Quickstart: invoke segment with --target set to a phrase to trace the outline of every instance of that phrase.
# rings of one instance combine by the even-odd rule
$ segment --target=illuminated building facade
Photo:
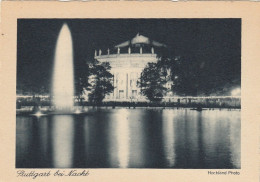
[[[101,62],[106,62],[110,63],[111,68],[111,72],[113,75],[113,86],[115,87],[114,92],[106,96],[105,100],[110,101],[108,100],[115,101],[128,101],[132,100],[139,101],[145,100],[145,97],[141,95],[140,90],[137,85],[137,82],[140,77],[142,71],[148,63],[157,63],[157,56],[156,51],[167,47],[163,44],[152,40],[142,35],[137,34],[134,38],[130,40],[117,45],[114,47],[115,53],[111,53],[109,48],[107,50],[107,54],[102,55],[102,50],[95,51],[95,59]]]

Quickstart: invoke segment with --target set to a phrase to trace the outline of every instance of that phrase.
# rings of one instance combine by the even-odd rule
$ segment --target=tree
[[[148,63],[148,64],[144,69],[141,74],[140,80],[138,81],[138,85],[141,89],[141,93],[147,97],[150,101],[161,101],[163,97],[163,95],[166,90],[165,85],[166,81],[164,73],[158,63]]]
[[[106,94],[111,93],[114,89],[113,85],[112,84],[113,80],[113,76],[109,71],[111,68],[109,64],[110,63],[101,63],[96,60],[94,63],[89,65],[89,70],[90,74],[89,79],[89,84],[88,90],[90,91],[89,95],[88,93],[89,101],[95,105],[97,105],[101,104],[106,95]]]
[[[76,70],[75,81],[75,94],[78,98],[80,101],[81,105],[83,105],[82,103],[84,99],[82,96],[86,93],[85,92],[90,85],[88,78],[90,74],[90,72],[89,68],[87,64],[82,64],[81,66],[80,64],[80,69]]]
[[[179,57],[175,59],[173,59],[170,65],[168,65],[172,71],[172,73],[171,78],[174,84],[173,85],[173,92],[179,95],[194,96],[198,95],[202,90],[202,87],[203,81],[201,78],[201,72],[200,65],[193,57],[189,57],[187,56],[185,57]]]
[[[178,95],[191,96],[216,95],[227,95],[231,88],[236,87],[240,84],[240,79],[237,78],[237,76],[228,76],[229,72],[225,65],[220,67],[216,65],[221,64],[210,61],[212,60],[204,61],[195,56],[191,56],[188,55],[184,56],[179,56],[163,57],[159,58],[158,64],[164,71],[164,75],[170,74],[170,78],[173,83],[172,92]]]

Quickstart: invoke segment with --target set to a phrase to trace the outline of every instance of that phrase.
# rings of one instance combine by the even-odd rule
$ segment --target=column
[[[128,73],[126,73],[126,97],[124,98],[128,99]]]
[[[115,72],[115,86],[116,88],[114,90],[114,99],[117,99],[118,95],[118,74],[119,73]]]
[[[114,86],[113,93],[113,99],[115,99],[115,72],[112,72],[113,76],[113,88]]]

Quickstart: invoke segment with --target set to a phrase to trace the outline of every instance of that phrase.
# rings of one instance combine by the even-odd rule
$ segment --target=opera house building
[[[137,34],[135,37],[130,40],[126,41],[115,46],[111,50],[109,49],[106,50],[105,54],[102,54],[102,50],[95,51],[95,59],[102,63],[102,62],[106,62],[110,63],[111,68],[111,72],[113,75],[113,85],[115,88],[113,92],[106,96],[105,101],[142,101],[146,100],[144,96],[140,94],[140,89],[137,85],[137,81],[140,77],[142,71],[148,63],[153,63],[157,62],[157,50],[164,49],[166,46],[163,44],[156,41],[150,39],[142,35]]]

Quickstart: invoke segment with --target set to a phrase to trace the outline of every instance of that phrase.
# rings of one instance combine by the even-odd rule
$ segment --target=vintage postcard
[[[1,12],[1,113],[3,126],[1,130],[1,181],[156,181],[198,182],[202,181],[255,182],[259,180],[259,85],[260,4],[251,2],[60,2],[15,2],[3,1]]]

